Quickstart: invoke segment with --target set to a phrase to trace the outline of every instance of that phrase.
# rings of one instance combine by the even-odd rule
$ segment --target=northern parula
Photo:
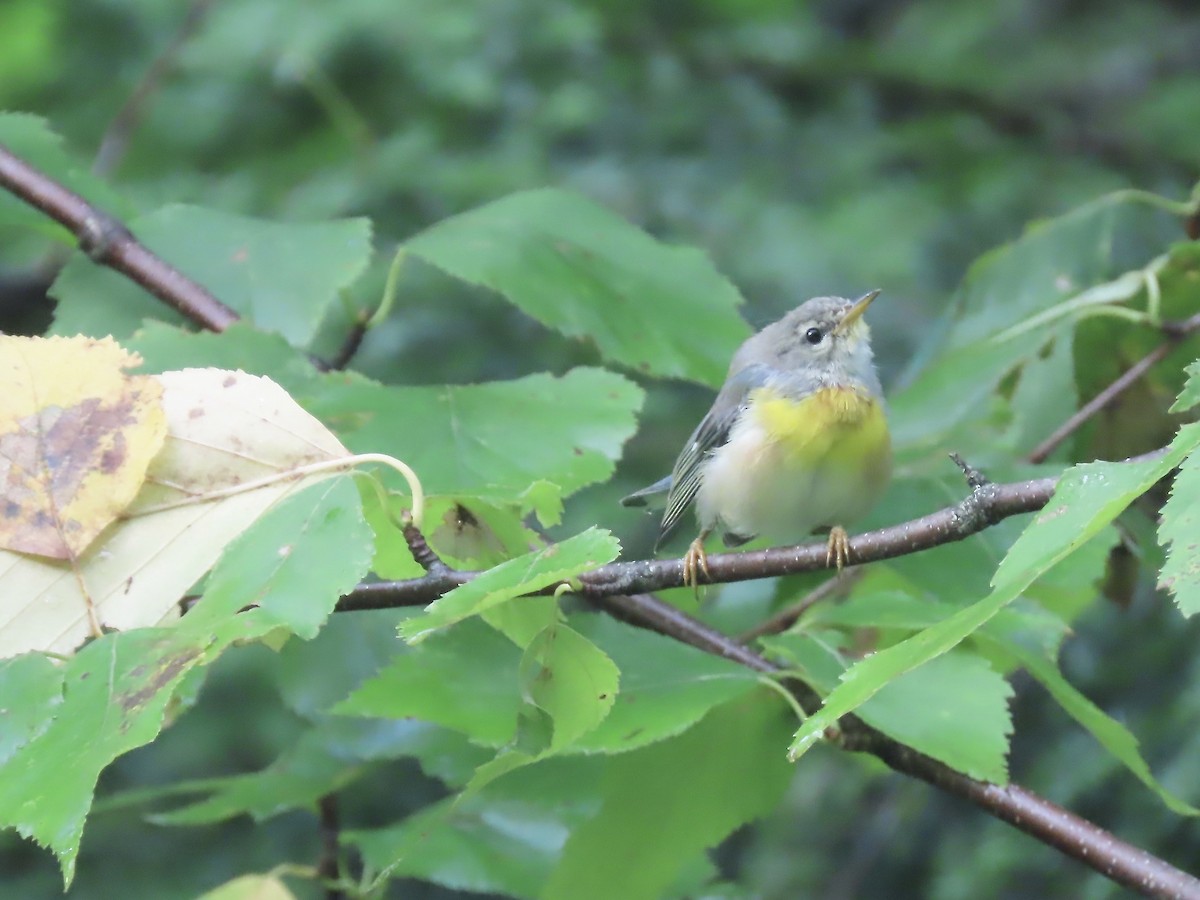
[[[667,494],[657,547],[678,527],[685,512],[694,502],[701,531],[684,558],[684,582],[695,586],[701,573],[709,577],[704,541],[713,531],[721,531],[726,546],[736,546],[764,533],[774,540],[797,541],[814,532],[829,529],[828,562],[841,569],[848,557],[848,536],[843,526],[866,514],[881,496],[891,475],[891,446],[879,379],[874,366],[869,329],[862,315],[881,292],[875,289],[855,301],[833,296],[812,298],[745,341],[734,354],[727,378],[712,406],[680,452],[671,475],[623,499],[624,506],[644,506],[656,495]]]

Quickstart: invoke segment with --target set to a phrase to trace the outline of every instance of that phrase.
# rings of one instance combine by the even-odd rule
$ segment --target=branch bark
[[[202,286],[181,273],[138,241],[119,220],[92,205],[81,196],[69,190],[10,152],[7,148],[0,146],[0,186],[66,227],[76,236],[80,249],[95,262],[118,271],[192,321],[212,331],[223,331],[240,317]]]
[[[1049,477],[1022,482],[978,485],[962,502],[917,519],[851,537],[848,566],[899,556],[966,538],[1005,518],[1041,509],[1051,496],[1058,479]],[[822,541],[798,546],[709,555],[708,562],[711,583],[725,583],[829,569],[826,544]],[[648,592],[684,586],[682,558],[615,562],[578,576],[583,595],[591,599]],[[428,604],[446,591],[477,576],[476,572],[455,571],[447,573],[433,573],[414,579],[365,585],[345,596],[337,607],[341,610]]]

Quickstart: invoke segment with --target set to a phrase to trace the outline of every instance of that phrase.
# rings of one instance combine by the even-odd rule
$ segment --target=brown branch
[[[182,49],[198,30],[214,0],[193,0],[176,34],[156,57],[110,124],[101,141],[91,170],[98,175],[112,174],[124,156],[132,136],[143,118],[148,101],[174,66]]]
[[[1146,372],[1165,358],[1181,340],[1200,330],[1200,313],[1178,322],[1165,322],[1162,326],[1166,339],[1119,376],[1067,419],[1049,436],[1027,455],[1027,460],[1032,463],[1041,463],[1070,436],[1089,420],[1111,404],[1117,398],[1139,380]]]
[[[84,198],[62,186],[0,145],[0,186],[66,227],[76,236],[80,249],[95,262],[123,274],[193,322],[212,331],[222,331],[240,317],[202,286],[188,278],[140,243],[119,220],[89,204]]]
[[[1140,848],[1121,840],[1109,832],[1014,783],[1002,786],[979,781],[954,770],[933,759],[868,728],[855,728],[844,733],[841,744],[846,750],[866,752],[878,758],[894,770],[922,780],[948,793],[965,798],[994,816],[1088,866],[1111,880],[1146,896],[1192,900],[1200,899],[1200,880]]]
[[[982,485],[957,504],[916,519],[850,538],[849,566],[908,554],[964,539],[1005,518],[1042,509],[1052,494],[1058,479],[1047,477],[1024,482]],[[725,583],[829,569],[826,542],[713,555],[708,556],[710,583]],[[583,596],[593,599],[622,594],[636,594],[684,586],[682,558],[616,562],[579,575]],[[479,572],[453,571],[400,581],[384,582],[362,586],[341,599],[337,608],[342,611],[428,604],[447,591],[478,576]]]

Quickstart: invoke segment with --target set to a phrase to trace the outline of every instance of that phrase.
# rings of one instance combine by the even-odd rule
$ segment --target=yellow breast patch
[[[828,388],[819,390],[799,401],[787,398],[770,389],[760,388],[750,395],[750,413],[767,438],[797,464],[827,464],[832,461],[837,468],[860,471],[887,464],[890,459],[890,439],[882,405],[867,393],[848,388]]]

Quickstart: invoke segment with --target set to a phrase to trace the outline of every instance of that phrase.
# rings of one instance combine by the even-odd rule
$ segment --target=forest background
[[[707,0],[699,3],[584,2],[194,2],[11,0],[0,6],[0,109],[42,115],[70,155],[112,187],[112,212],[131,218],[177,202],[288,224],[367,216],[374,253],[327,310],[307,349],[333,358],[357,314],[378,304],[396,248],[431,225],[519,191],[551,186],[579,193],[665,242],[700,248],[746,298],[740,314],[757,328],[811,295],[885,291],[870,313],[875,349],[889,395],[911,388],[957,339],[982,281],[994,312],[1023,286],[987,281],[988,267],[1042,219],[1055,237],[1028,250],[1031,269],[1046,253],[1093,260],[1088,205],[1128,188],[1183,202],[1199,176],[1200,19],[1189,2],[1032,2]],[[866,896],[882,886],[890,897],[1116,896],[1119,887],[971,806],[853,755],[824,749],[803,756],[766,817],[732,833],[702,865],[677,872],[682,893],[707,883],[712,896]],[[146,787],[260,771],[290,750],[312,725],[296,667],[338,667],[348,628],[369,627],[395,641],[396,613],[343,613],[294,659],[261,644],[233,647],[209,668],[194,704],[153,743],[119,758],[104,772],[69,896],[186,897],[286,861],[315,865],[322,853],[320,816],[309,806],[184,828],[147,821],[147,804],[104,801]],[[1074,409],[1155,347],[1153,329],[1112,318],[1049,349],[963,403],[982,407],[987,424],[904,418],[899,484],[864,528],[904,521],[957,501],[967,488],[945,453],[956,450],[999,481],[1058,473],[1074,461],[1123,458],[1165,445],[1181,420],[1165,416],[1197,351],[1190,339],[1035,467],[1024,460]],[[1064,676],[1133,734],[1163,789],[1196,803],[1200,772],[1199,626],[1155,587],[1154,496],[1071,576],[1073,593],[1055,611],[1071,624],[1059,658]],[[604,346],[566,337],[495,294],[415,259],[406,262],[392,313],[367,332],[351,367],[388,385],[464,385],[607,363]],[[1018,782],[1189,871],[1200,869],[1194,822],[1171,811],[1021,669],[1013,672],[1011,771]],[[654,521],[618,507],[618,497],[662,474],[711,399],[712,374],[660,379],[623,368],[648,394],[612,479],[586,478],[548,535],[564,539],[596,524],[618,536],[628,560],[651,556]],[[1178,320],[1199,310],[1194,289],[1169,291],[1195,270],[1179,215],[1148,208],[1143,219],[1117,212],[1103,264],[1086,276],[1105,284],[1170,252],[1163,293]],[[377,760],[338,793],[342,828],[378,829],[443,798],[448,785],[414,754]],[[0,325],[39,334],[51,319],[46,274],[62,261],[38,230],[0,221]],[[394,896],[435,898],[542,883],[443,848],[445,865],[390,884]],[[747,628],[818,582],[813,575],[713,590],[702,613],[730,633]],[[0,871],[14,896],[54,896],[62,887],[54,857],[9,831],[0,838]],[[968,585],[976,558],[941,556],[939,579]],[[123,337],[160,307],[148,297],[112,326]],[[107,313],[75,312],[72,329],[104,334]],[[1018,519],[989,551],[1001,556],[1025,522]],[[1141,286],[1118,299],[1142,310],[1149,296]],[[300,895],[317,895],[303,878],[287,882]],[[1145,563],[1130,575],[1123,554]],[[675,327],[692,326],[682,305]]]

